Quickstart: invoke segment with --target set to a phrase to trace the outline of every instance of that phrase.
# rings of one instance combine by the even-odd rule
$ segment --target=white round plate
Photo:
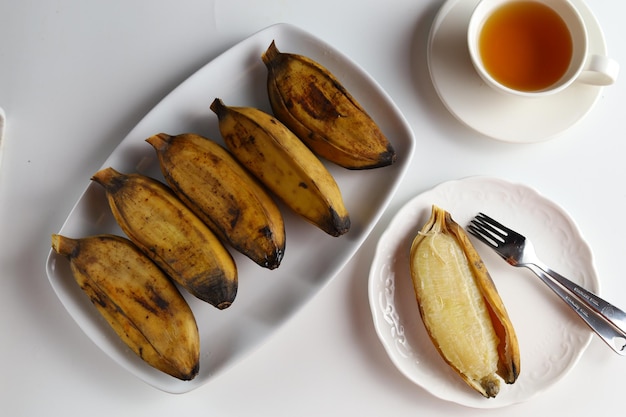
[[[480,211],[532,239],[540,258],[554,269],[586,288],[597,293],[599,286],[591,252],[572,219],[558,206],[527,186],[487,177],[471,177],[444,183],[414,198],[398,211],[379,240],[369,276],[369,299],[375,327],[378,335],[392,361],[405,376],[438,398],[474,408],[495,408],[525,401],[559,381],[576,363],[591,340],[592,334],[588,327],[529,270],[510,266],[489,248],[474,238],[470,238],[486,265],[511,318],[519,340],[521,356],[521,372],[517,381],[510,385],[502,383],[500,392],[496,398],[487,399],[469,387],[439,356],[427,334],[419,313],[409,272],[409,251],[412,240],[429,218],[433,204],[450,212],[454,220],[464,227]]]
[[[553,138],[578,122],[590,111],[600,95],[602,87],[576,83],[559,93],[543,98],[533,98],[523,99],[497,92],[485,84],[475,70],[471,62],[467,45],[466,34],[469,18],[479,0],[448,0],[439,11],[432,26],[428,46],[428,64],[434,86],[443,103],[454,116],[469,127],[487,136],[503,141],[521,143],[533,143]],[[606,47],[603,34],[599,25],[592,13],[582,0],[572,0],[581,13],[588,27],[590,53],[606,55]]]

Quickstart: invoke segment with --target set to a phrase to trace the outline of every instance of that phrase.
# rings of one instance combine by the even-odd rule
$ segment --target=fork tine
[[[508,228],[494,219],[481,212],[479,212],[475,219],[479,223],[492,232],[502,237],[510,235],[514,236],[519,234],[512,230],[513,229]]]
[[[502,244],[506,243],[508,236],[515,237],[516,233],[482,212],[479,212],[467,227],[468,231],[485,243],[494,248],[498,248]]]
[[[482,226],[472,221],[472,224],[468,225],[467,228],[468,232],[474,236],[478,239],[483,243],[493,248],[497,248],[501,242],[495,239],[484,230]]]
[[[474,218],[471,222],[469,227],[471,227],[475,229],[485,237],[489,239],[493,240],[496,245],[499,244],[504,243],[508,235],[486,222],[480,218]]]

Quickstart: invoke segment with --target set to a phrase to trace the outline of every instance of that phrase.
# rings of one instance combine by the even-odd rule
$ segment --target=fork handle
[[[596,311],[610,321],[615,327],[619,328],[622,332],[626,333],[626,313],[617,307],[604,300],[595,294],[578,285],[546,266],[539,263],[534,264],[557,281],[557,282],[577,296],[584,303],[590,308]]]
[[[610,347],[618,354],[626,356],[626,333],[617,327],[598,311],[587,303],[585,298],[578,295],[578,293],[567,287],[573,287],[580,288],[565,278],[557,274],[559,278],[547,273],[545,270],[534,264],[525,264],[525,266],[533,272],[571,308],[575,311],[582,320]],[[561,286],[559,280],[561,279],[570,284]],[[598,299],[598,297],[592,294],[594,299]]]

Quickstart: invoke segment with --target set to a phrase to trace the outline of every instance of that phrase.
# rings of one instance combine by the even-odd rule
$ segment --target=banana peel
[[[392,165],[396,160],[396,153],[391,143],[374,120],[333,74],[319,63],[303,55],[280,52],[273,40],[271,44],[262,56],[262,60],[268,69],[267,84],[268,95],[274,115],[299,137],[314,153],[327,160],[349,169],[370,169]]]
[[[174,193],[169,187],[157,180],[138,173],[123,174],[108,166],[93,175],[92,180],[104,187],[111,211],[121,229],[139,248],[174,280],[193,295],[221,310],[229,307],[235,299],[238,287],[237,268],[231,255],[219,239]]]
[[[211,139],[192,133],[173,135],[161,133],[145,139],[156,150],[162,172],[168,184],[178,197],[202,219],[220,239],[248,257],[260,266],[273,270],[279,266],[285,250],[285,229],[282,215],[277,205],[263,186],[231,155],[229,151]]]
[[[270,114],[253,107],[227,106],[217,97],[209,107],[217,115],[220,132],[228,148],[239,162],[243,165],[287,206],[300,216],[330,235],[336,237],[347,233],[350,227],[350,217],[344,203],[341,191],[333,176],[314,153],[309,149],[282,123]]]
[[[157,369],[181,380],[192,380],[199,372],[199,335],[195,318],[187,302],[169,278],[129,240],[115,235],[98,235],[75,239],[53,233],[51,241],[53,250],[69,260],[72,273],[76,281],[96,308],[126,345],[145,362]]]
[[[410,272],[421,317],[432,342],[444,361],[471,387],[485,397],[491,398],[496,396],[500,389],[500,377],[506,384],[512,384],[517,380],[520,370],[520,354],[518,340],[511,320],[492,280],[481,258],[474,248],[465,232],[445,210],[433,205],[430,218],[413,240],[410,251]]]

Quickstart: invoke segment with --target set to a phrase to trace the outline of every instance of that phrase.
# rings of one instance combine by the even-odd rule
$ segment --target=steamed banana
[[[330,71],[311,59],[301,55],[280,52],[273,41],[261,58],[268,69],[267,88],[273,114],[290,129],[318,155],[345,168],[354,169],[368,169],[391,165],[396,159],[396,152],[389,141],[378,126],[359,103],[350,94]]]
[[[228,107],[218,98],[210,106],[219,119],[219,128],[227,147],[238,160],[289,207],[313,224],[332,236],[339,236],[347,232],[350,226],[350,219],[339,188],[331,174],[316,156],[286,127],[279,121],[270,115],[258,109],[250,107]]]
[[[196,297],[220,309],[228,308],[235,299],[238,286],[237,270],[233,258],[213,232],[164,184],[152,178],[139,174],[123,174],[111,168],[105,168],[93,175],[92,179],[104,187],[110,207],[116,220],[123,231],[137,246],[175,281]]]
[[[167,182],[180,199],[198,215],[220,238],[261,266],[273,269],[278,267],[284,254],[285,244],[285,232],[282,214],[268,193],[256,179],[244,169],[230,153],[220,145],[209,139],[192,133],[173,136],[163,133],[149,137],[146,141],[152,145],[157,152],[162,172]]]
[[[442,357],[463,379],[471,387],[486,397],[496,397],[500,388],[500,377],[508,384],[515,383],[520,371],[520,355],[517,337],[504,305],[484,264],[463,230],[452,218],[450,213],[433,205],[430,219],[413,240],[410,252],[410,271],[421,316],[429,336]]]
[[[111,235],[101,235],[75,239],[56,234],[52,236],[52,247],[54,251],[68,258],[73,276],[97,309],[127,346],[152,367],[182,380],[191,380],[197,375],[199,368],[199,335],[195,318],[189,306],[176,287],[163,272],[130,241],[122,237]]]

